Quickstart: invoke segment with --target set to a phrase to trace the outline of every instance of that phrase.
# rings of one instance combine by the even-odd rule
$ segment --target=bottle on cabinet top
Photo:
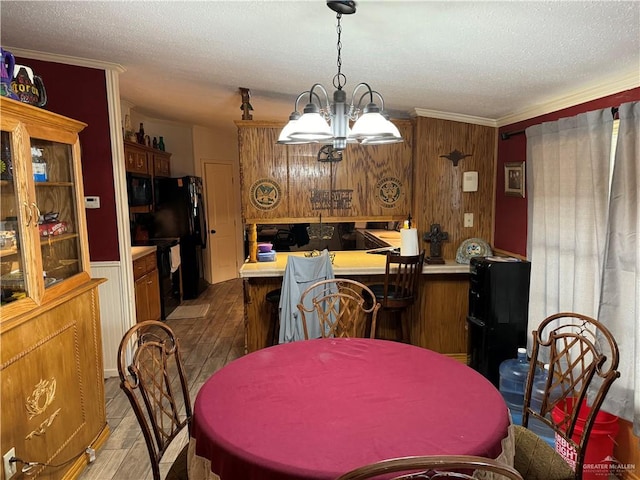
[[[145,133],[143,125],[143,123],[140,123],[139,131],[137,133],[137,140],[139,144],[145,144]]]

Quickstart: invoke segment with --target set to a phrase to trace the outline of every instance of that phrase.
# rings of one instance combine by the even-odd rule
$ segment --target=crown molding
[[[413,112],[409,112],[411,116],[427,117],[460,122],[492,127],[498,127],[496,120],[488,118],[455,113],[438,111],[419,108],[415,108]]]
[[[498,127],[516,123],[587,102],[635,88],[640,86],[640,77],[636,71],[620,77],[604,82],[600,81],[587,87],[564,96],[556,98],[547,102],[531,106],[523,110],[500,118],[495,121]]]
[[[12,47],[10,46],[3,47],[15,56],[23,57],[38,60],[78,66],[103,70],[115,71],[122,74],[126,70],[122,65],[114,63],[69,56],[36,51]]]
[[[425,109],[415,108],[413,112],[409,112],[412,117],[418,116],[448,120],[493,127],[501,127],[540,116],[611,95],[635,88],[640,87],[640,78],[636,72],[631,72],[625,75],[603,82],[601,81],[571,93],[545,102],[530,106],[524,109],[496,119]]]

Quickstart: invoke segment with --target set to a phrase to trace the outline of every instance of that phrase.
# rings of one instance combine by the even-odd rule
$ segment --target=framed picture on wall
[[[525,173],[524,162],[516,162],[512,163],[504,163],[505,189],[505,195],[521,197],[525,198]]]

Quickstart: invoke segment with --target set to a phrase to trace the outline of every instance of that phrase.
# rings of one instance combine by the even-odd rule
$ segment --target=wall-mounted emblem
[[[403,194],[403,185],[401,181],[394,177],[387,177],[380,180],[376,185],[376,198],[381,205],[386,208],[394,208]]]
[[[472,154],[466,154],[456,149],[455,149],[448,154],[444,155],[440,155],[441,158],[446,158],[452,161],[454,167],[458,166],[459,161],[469,156],[472,156]]]
[[[280,185],[275,181],[271,179],[259,179],[251,186],[250,193],[250,202],[257,209],[266,211],[275,209],[280,203],[282,196],[282,191]]]

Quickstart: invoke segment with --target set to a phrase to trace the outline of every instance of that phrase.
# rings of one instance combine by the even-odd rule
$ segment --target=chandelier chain
[[[342,60],[341,57],[341,50],[342,46],[341,39],[341,31],[342,33],[341,20],[342,14],[338,12],[336,16],[337,20],[337,24],[336,28],[337,36],[337,73],[334,77],[333,84],[336,89],[341,90],[346,83],[346,76],[341,73]]]

